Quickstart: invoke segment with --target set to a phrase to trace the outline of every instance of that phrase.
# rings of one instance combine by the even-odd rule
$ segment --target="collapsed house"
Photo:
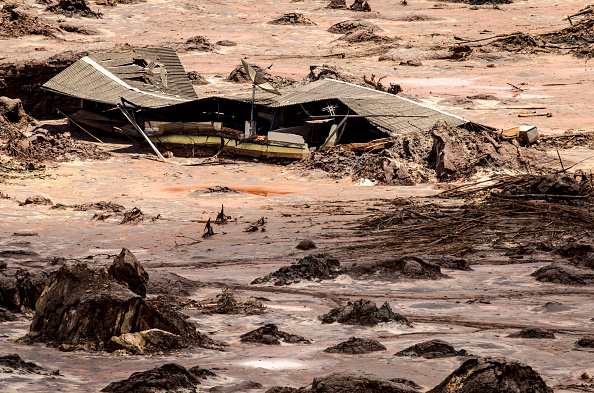
[[[240,95],[198,97],[175,51],[168,48],[140,48],[125,47],[107,52],[95,53],[82,58],[42,86],[47,91],[80,99],[80,107],[67,115],[76,126],[91,130],[137,136],[144,134],[154,144],[179,155],[198,156],[208,151],[225,151],[233,154],[258,157],[303,158],[311,148],[319,149],[338,144],[363,143],[413,130],[427,130],[440,120],[454,127],[473,129],[486,127],[404,97],[333,79],[324,79],[288,88],[279,93],[259,90],[255,95],[257,82],[253,86],[253,90]]]

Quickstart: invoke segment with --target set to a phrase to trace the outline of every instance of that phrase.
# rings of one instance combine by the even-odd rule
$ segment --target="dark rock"
[[[7,262],[3,261],[0,261],[0,270],[5,270],[7,267]]]
[[[108,270],[111,277],[117,281],[127,286],[130,290],[143,297],[146,297],[146,286],[149,280],[149,276],[133,254],[128,249],[123,248],[118,256],[114,260]]]
[[[33,195],[35,196],[30,196],[26,198],[24,202],[18,203],[22,206],[27,205],[53,205],[53,203],[50,199],[40,195]]]
[[[310,341],[301,336],[290,334],[279,330],[275,324],[266,324],[264,326],[244,334],[240,336],[240,342],[257,343],[269,345],[278,345],[282,342],[289,343],[299,343],[310,344]]]
[[[13,321],[15,321],[17,318],[15,314],[2,307],[0,307],[0,322]]]
[[[183,49],[187,51],[195,51],[210,52],[215,50],[216,46],[210,42],[208,38],[204,36],[195,36],[188,39],[183,45]]]
[[[443,268],[455,270],[470,271],[472,270],[469,264],[465,259],[450,256],[444,255],[439,258],[430,262]]]
[[[339,22],[331,26],[327,31],[331,33],[340,34],[344,34],[349,33],[355,30],[362,29],[368,30],[374,32],[382,30],[378,26],[368,21],[364,20],[344,20],[346,21]]]
[[[127,379],[111,383],[101,390],[102,392],[119,393],[192,393],[196,392],[196,387],[201,382],[191,372],[182,366],[174,363],[168,363],[156,368],[142,372],[138,372],[134,373]]]
[[[594,336],[591,336],[587,337],[583,337],[579,339],[576,343],[576,346],[583,348],[594,348]]]
[[[40,366],[32,362],[28,362],[23,360],[18,354],[10,354],[8,355],[0,356],[0,373],[30,374],[47,375],[59,375],[59,370],[50,370]]]
[[[548,387],[540,375],[529,366],[518,362],[503,359],[483,358],[471,358],[466,361],[443,381],[427,393],[553,393],[552,389]]]
[[[560,246],[556,251],[560,255],[566,258],[584,257],[593,252],[594,252],[594,249],[592,245],[587,243],[573,242],[569,242]]]
[[[353,302],[349,302],[345,305],[334,308],[324,315],[320,316],[321,323],[331,323],[336,322],[345,324],[369,326],[373,326],[383,322],[390,322],[394,321],[407,326],[412,326],[412,323],[405,317],[392,311],[390,305],[386,302],[379,308],[371,301],[361,299]]]
[[[537,280],[543,282],[548,282],[567,285],[589,285],[594,284],[594,272],[568,265],[558,264],[553,264],[542,267],[531,274]]]
[[[216,300],[213,302],[201,302],[202,312],[206,313],[221,314],[234,314],[255,315],[262,314],[266,311],[266,307],[259,300],[252,298],[245,300],[238,299],[230,289],[226,288],[216,296]]]
[[[233,41],[229,40],[221,40],[216,42],[216,45],[229,47],[233,46],[237,46],[237,43]]]
[[[111,278],[105,269],[92,270],[85,264],[80,263],[73,266],[65,265],[51,275],[45,290],[39,298],[29,333],[22,341],[29,342],[43,342],[53,345],[57,345],[66,350],[75,349],[100,350],[105,349],[113,337],[129,333],[140,332],[152,329],[159,329],[181,337],[185,346],[196,345],[209,348],[219,348],[218,344],[197,331],[195,327],[186,317],[158,299],[145,300]]]
[[[555,339],[554,333],[548,330],[540,328],[527,328],[519,331],[515,333],[508,335],[508,337],[513,338],[541,339]]]
[[[310,388],[304,388],[298,389],[283,387],[276,387],[268,390],[266,393],[415,393],[418,391],[406,384],[389,380],[384,380],[374,376],[365,374],[357,374],[335,373],[324,377],[314,378]]]
[[[370,12],[371,8],[367,0],[355,0],[351,6],[349,8],[350,10],[355,11],[366,12]]]
[[[288,13],[281,16],[269,22],[270,24],[281,25],[316,25],[316,23],[311,20],[304,15],[300,13],[296,13]]]
[[[317,248],[316,244],[311,240],[310,239],[306,239],[301,241],[297,244],[296,248],[300,250],[309,250]]]
[[[211,393],[236,393],[234,392],[242,393],[249,390],[260,389],[264,388],[260,383],[252,381],[243,381],[238,383],[230,385],[215,386],[207,390]]]
[[[56,3],[51,4],[47,7],[47,11],[71,17],[77,16],[93,18],[101,18],[102,14],[98,12],[91,10],[86,0],[60,0]]]
[[[364,338],[352,337],[348,340],[340,343],[334,346],[325,349],[324,352],[331,353],[358,354],[362,354],[386,350],[386,347],[376,340]]]
[[[46,280],[46,273],[42,272],[33,273],[22,269],[17,269],[12,272],[5,271],[0,274],[0,307],[3,307],[10,311],[15,312],[31,311],[35,309],[35,305],[45,286]]]
[[[371,276],[388,280],[394,280],[406,278],[413,279],[438,279],[446,277],[441,271],[439,266],[426,262],[419,257],[408,256],[397,259],[362,265],[354,265],[347,270],[347,274],[354,277],[361,278],[366,278]]]
[[[196,71],[189,71],[187,74],[188,79],[191,81],[193,85],[205,85],[209,83],[206,79],[206,78],[201,75]]]
[[[338,260],[325,254],[320,254],[316,255],[309,255],[302,258],[296,263],[289,266],[285,266],[266,276],[255,279],[251,284],[260,284],[268,282],[272,282],[276,285],[287,285],[299,282],[302,280],[326,280],[336,278],[341,272],[340,264]]]
[[[346,9],[347,7],[346,0],[331,0],[329,4],[325,7],[327,8],[332,9]]]
[[[457,350],[450,344],[444,341],[436,339],[419,343],[405,349],[397,353],[396,356],[422,357],[428,359],[442,358],[460,356],[464,356],[468,353],[464,350]]]

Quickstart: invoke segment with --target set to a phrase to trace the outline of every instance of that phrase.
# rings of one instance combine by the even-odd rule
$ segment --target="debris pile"
[[[526,328],[514,333],[507,336],[510,338],[516,338],[537,339],[555,339],[555,334],[551,331],[546,329],[540,328]]]
[[[154,222],[160,218],[160,215],[154,216],[146,216],[139,208],[135,207],[131,209],[124,212],[120,224],[137,224],[142,222],[147,219],[149,219]],[[100,219],[104,219],[103,217]]]
[[[197,71],[189,71],[187,74],[188,79],[191,80],[193,85],[205,85],[209,83],[204,76],[200,75]]]
[[[184,41],[186,42],[182,45],[182,49],[186,51],[192,51],[211,52],[216,49],[216,45],[211,42],[207,37],[203,36],[194,36]]]
[[[100,12],[91,10],[86,0],[59,0],[56,4],[52,4],[47,7],[47,10],[51,12],[64,15],[68,17],[72,17],[76,16],[92,18],[100,18],[103,16]]]
[[[329,4],[325,7],[327,8],[332,9],[346,9],[347,7],[346,0],[331,0]]]
[[[300,13],[296,13],[288,13],[281,16],[280,17],[269,22],[270,24],[281,25],[316,25],[316,23],[311,20],[304,15]]]
[[[470,392],[493,393],[553,393],[552,389],[548,387],[540,375],[529,366],[518,362],[503,359],[483,358],[472,358],[467,360],[457,369],[438,385],[427,393],[461,393]]]
[[[251,65],[256,71],[259,78],[268,82],[277,87],[284,87],[293,85],[295,82],[294,80],[276,75],[271,74],[268,70],[261,67],[257,65]],[[226,79],[228,81],[234,82],[241,83],[251,82],[247,74],[243,65],[240,64],[234,68]]]
[[[327,280],[336,278],[341,272],[340,262],[336,259],[325,254],[318,254],[316,255],[309,255],[302,258],[295,263],[289,266],[285,266],[265,276],[257,278],[251,282],[252,285],[271,282],[277,286],[288,285],[297,283],[303,280],[311,281],[316,280]]]
[[[54,36],[56,31],[57,30],[37,17],[28,14],[21,10],[19,10],[17,4],[3,4],[0,9],[0,38],[9,38],[20,37],[28,35],[33,35]]]
[[[215,301],[205,301],[200,304],[202,312],[206,313],[221,314],[233,314],[256,315],[262,314],[266,311],[266,307],[259,300],[252,298],[244,301],[237,298],[231,290],[225,287],[221,293],[217,295]]]
[[[588,337],[583,337],[576,341],[576,346],[582,348],[594,348],[594,336],[586,336]]]
[[[60,375],[59,370],[49,370],[36,364],[32,362],[28,362],[24,360],[17,354],[10,354],[8,355],[0,356],[0,373],[19,374],[32,374],[54,376]]]
[[[267,324],[259,328],[244,334],[240,336],[240,341],[246,343],[256,343],[270,345],[280,345],[281,342],[294,344],[299,343],[308,344],[312,343],[306,338],[279,330],[278,326],[274,324]]]
[[[64,350],[105,350],[128,349],[135,344],[138,348],[133,352],[142,352],[145,338],[149,336],[145,331],[156,329],[164,331],[163,336],[176,335],[175,340],[160,340],[160,342],[176,342],[184,347],[195,346],[210,348],[220,348],[220,344],[197,331],[195,326],[182,314],[174,310],[171,306],[156,299],[144,299],[113,278],[106,269],[93,269],[81,262],[71,266],[65,264],[50,275],[45,289],[37,301],[34,315],[29,332],[22,340],[27,343],[42,342],[59,347]],[[177,349],[177,344],[175,348],[158,348],[162,351]],[[125,334],[136,333],[131,337]],[[124,343],[128,345],[117,345]]]
[[[195,367],[188,369],[180,365],[173,363],[168,363],[156,368],[141,372],[134,373],[127,379],[111,383],[102,389],[101,392],[116,393],[137,393],[160,392],[195,392],[196,388],[206,376],[211,376],[215,374],[210,371]]]
[[[353,302],[349,302],[345,305],[337,307],[331,310],[326,314],[320,316],[321,323],[332,323],[336,322],[344,324],[368,326],[374,326],[381,323],[394,321],[406,326],[412,326],[412,323],[405,317],[392,311],[391,306],[386,302],[379,309],[375,303],[368,300],[360,299]]]
[[[361,83],[360,78],[358,78],[354,75],[342,70],[339,70],[336,66],[323,64],[321,65],[310,65],[310,71],[304,80],[307,82],[313,82],[327,78],[332,79],[353,83]]]
[[[356,19],[354,20],[346,20],[335,24],[328,28],[327,32],[338,34],[345,34],[350,33],[356,30],[365,30],[373,32],[379,31],[383,30],[378,26],[371,22],[364,20]]]
[[[377,340],[370,339],[366,338],[352,337],[346,341],[337,344],[331,347],[325,349],[324,352],[331,353],[356,354],[363,354],[380,351],[385,351],[387,348]]]
[[[461,356],[466,356],[467,353],[465,349],[457,350],[450,344],[442,340],[436,339],[419,343],[405,349],[397,353],[396,356],[415,357],[422,357],[428,359],[443,358]]]
[[[324,377],[314,378],[310,387],[295,388],[287,387],[274,387],[266,391],[266,393],[328,393],[333,392],[340,393],[344,392],[355,393],[418,393],[419,390],[412,386],[417,385],[411,381],[399,379],[387,380],[368,374],[357,374],[335,373]]]
[[[378,30],[371,28],[357,28],[346,33],[339,39],[349,43],[359,43],[370,42],[380,44],[386,44],[393,43],[396,39],[386,36],[377,34],[376,31]]]
[[[427,262],[420,258],[411,256],[368,264],[359,264],[351,266],[346,272],[349,275],[358,278],[374,278],[384,280],[413,279],[429,279],[434,280],[448,277],[441,272],[441,270],[439,266]]]

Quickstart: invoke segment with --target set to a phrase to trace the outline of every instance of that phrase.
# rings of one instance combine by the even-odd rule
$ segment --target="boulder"
[[[548,387],[540,375],[529,366],[521,363],[504,359],[482,358],[472,358],[467,360],[457,369],[438,385],[427,393],[553,393],[552,389]]]
[[[265,276],[253,280],[251,284],[261,284],[271,282],[278,286],[291,284],[300,282],[302,280],[327,280],[336,278],[341,272],[340,262],[336,259],[325,254],[318,254],[316,255],[309,255],[302,258],[296,263],[289,266],[285,266]]]
[[[372,375],[360,374],[335,373],[324,377],[315,378],[309,388],[274,387],[266,391],[266,393],[416,393],[419,391],[414,388],[408,383],[403,383],[396,380],[384,380]]]
[[[576,343],[577,348],[578,347],[585,348],[594,348],[594,336],[590,336],[588,337],[583,337],[579,339]]]
[[[102,389],[101,392],[118,393],[196,393],[196,386],[200,384],[200,380],[188,370],[184,367],[174,363],[168,363],[156,368],[141,372],[134,373],[127,379],[111,383]]]
[[[309,250],[317,248],[316,243],[309,239],[303,239],[305,240],[301,240],[297,245],[296,248],[300,250]]]
[[[43,342],[61,347],[66,350],[74,349],[103,350],[111,342],[111,338],[120,336],[126,333],[140,332],[152,329],[159,329],[181,337],[185,346],[197,345],[208,348],[218,348],[219,344],[198,332],[193,324],[183,315],[158,299],[146,300],[111,278],[105,269],[94,270],[82,263],[71,266],[64,265],[50,276],[46,289],[39,298],[29,333],[22,341],[29,342]]]
[[[453,346],[446,342],[441,340],[436,339],[415,344],[397,353],[396,356],[422,357],[428,359],[442,358],[460,356],[464,356],[468,353],[464,350],[456,350]]]
[[[336,322],[346,324],[354,325],[373,326],[383,322],[390,322],[394,321],[407,326],[412,326],[412,323],[405,317],[392,311],[391,306],[386,302],[379,308],[371,301],[361,299],[354,302],[349,302],[345,305],[337,307],[331,310],[326,314],[320,316],[321,323],[332,323]]]
[[[146,287],[149,280],[149,276],[133,254],[128,249],[123,248],[118,256],[114,260],[108,270],[111,277],[117,281],[127,286],[133,292],[143,297],[146,297]]]
[[[269,345],[280,345],[281,341],[287,343],[299,343],[310,344],[310,341],[301,336],[292,334],[279,330],[278,326],[274,324],[267,324],[262,327],[241,335],[240,340],[241,342],[250,343],[257,343]]]
[[[324,352],[331,353],[356,354],[362,354],[374,352],[379,351],[385,351],[386,347],[376,340],[364,338],[352,337],[348,340],[331,347],[325,349]]]

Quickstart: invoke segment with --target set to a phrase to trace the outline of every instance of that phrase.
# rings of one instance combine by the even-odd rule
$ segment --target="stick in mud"
[[[202,237],[204,238],[208,238],[214,235],[215,235],[215,233],[211,224],[211,219],[209,218],[206,223]]]

